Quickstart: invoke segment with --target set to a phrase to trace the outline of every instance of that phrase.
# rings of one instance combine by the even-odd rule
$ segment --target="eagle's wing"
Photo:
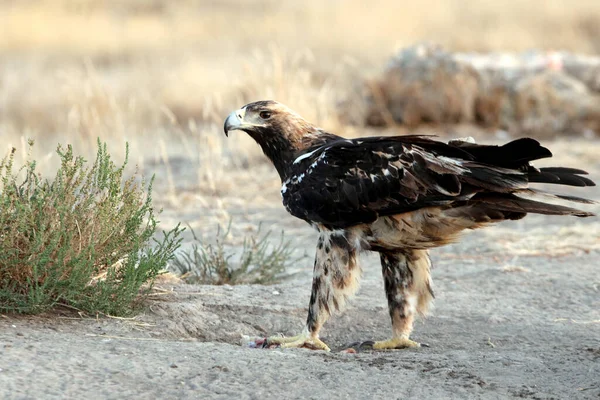
[[[540,179],[544,172],[530,166],[528,161],[551,156],[550,152],[533,139],[520,139],[501,146],[456,145],[452,146],[420,136],[398,136],[365,138],[349,140],[341,139],[306,152],[298,157],[292,166],[292,174],[284,183],[282,190],[284,205],[294,215],[300,218],[334,228],[342,228],[361,223],[369,223],[381,216],[403,213],[425,207],[440,206],[467,201],[479,193],[500,194],[502,202],[512,202],[511,193],[528,189],[530,176]],[[568,173],[570,180],[584,179],[583,183],[593,182],[574,174],[584,172],[579,170],[553,169],[552,174]]]

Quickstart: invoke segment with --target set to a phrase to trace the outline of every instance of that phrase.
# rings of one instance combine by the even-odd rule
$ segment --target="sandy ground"
[[[345,313],[328,322],[321,336],[334,350],[328,353],[300,349],[255,350],[241,345],[242,335],[261,336],[278,333],[293,335],[302,329],[309,297],[312,261],[306,257],[291,268],[294,276],[275,286],[196,286],[162,281],[145,311],[133,319],[91,318],[65,311],[36,317],[0,315],[0,399],[118,399],[125,398],[272,399],[301,398],[313,399],[362,398],[390,399],[401,398],[462,398],[598,399],[600,395],[600,277],[598,268],[600,252],[600,219],[585,219],[533,216],[466,235],[461,243],[433,251],[436,300],[433,315],[417,323],[413,337],[431,347],[409,350],[347,354],[338,350],[355,341],[387,338],[390,327],[377,256],[366,255],[361,259],[364,270],[362,288]],[[255,212],[259,220],[280,221],[299,252],[313,253],[315,235],[308,226],[287,216],[279,204]],[[586,189],[585,196],[600,199],[599,188]],[[600,212],[598,204],[584,209]]]

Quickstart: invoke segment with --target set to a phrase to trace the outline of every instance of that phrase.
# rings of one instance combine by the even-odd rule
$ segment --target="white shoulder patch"
[[[299,163],[303,160],[310,157],[311,156],[320,149],[322,148],[320,147],[312,151],[301,155],[294,160],[293,164],[295,164]]]

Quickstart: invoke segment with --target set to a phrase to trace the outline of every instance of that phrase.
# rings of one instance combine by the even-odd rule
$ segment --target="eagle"
[[[258,101],[246,105],[227,116],[224,125],[225,135],[234,130],[244,131],[254,139],[277,170],[282,182],[281,193],[283,204],[290,214],[307,222],[319,232],[307,319],[304,330],[298,336],[266,338],[265,346],[304,347],[329,351],[329,346],[319,339],[320,330],[333,313],[341,310],[358,287],[361,273],[357,255],[364,251],[379,252],[392,330],[391,339],[363,343],[374,350],[420,347],[421,344],[410,339],[416,315],[426,315],[434,297],[429,249],[457,241],[462,231],[484,227],[497,222],[520,219],[530,213],[587,217],[594,213],[535,200],[539,196],[590,204],[594,201],[569,195],[547,192],[531,187],[535,183],[541,183],[584,187],[595,185],[584,170],[563,167],[535,168],[530,161],[551,157],[552,153],[533,138],[520,138],[500,146],[475,144],[472,140],[453,140],[446,143],[421,135],[362,137],[349,139],[328,132],[310,123],[289,108],[275,101]]]

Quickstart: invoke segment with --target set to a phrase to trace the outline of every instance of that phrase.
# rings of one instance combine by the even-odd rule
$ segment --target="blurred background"
[[[233,217],[253,227],[250,218],[266,221],[279,204],[279,179],[251,139],[237,132],[227,140],[221,130],[226,114],[253,100],[277,99],[324,129],[346,136],[403,133],[414,130],[453,136],[474,135],[478,141],[495,140],[526,134],[552,139],[566,134],[577,138],[582,153],[572,155],[573,162],[597,165],[599,116],[600,62],[593,56],[600,51],[600,2],[596,0],[505,0],[497,3],[474,0],[421,1],[373,0],[367,2],[354,0],[0,0],[0,134],[3,155],[14,146],[21,161],[26,160],[27,138],[35,139],[33,154],[43,172],[50,174],[57,165],[56,144],[72,143],[77,153],[93,158],[97,137],[106,142],[118,161],[124,159],[125,141],[130,144],[131,161],[146,175],[156,174],[155,201],[165,209],[162,220],[166,228],[181,220],[206,230]]]

